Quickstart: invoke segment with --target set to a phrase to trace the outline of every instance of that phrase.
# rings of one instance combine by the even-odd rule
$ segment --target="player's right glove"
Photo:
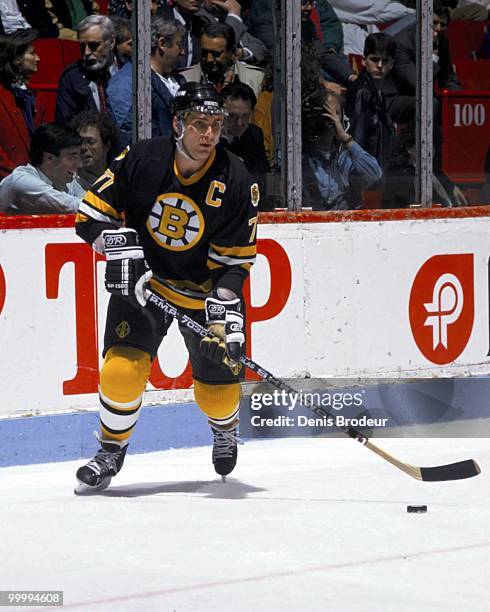
[[[240,360],[242,352],[242,346],[245,339],[243,331],[244,318],[241,312],[241,300],[235,296],[231,299],[224,299],[216,293],[205,300],[206,320],[209,331],[215,336],[202,338],[200,346],[201,351],[205,356],[212,360],[223,364],[229,368],[234,375],[238,375],[242,367]]]
[[[152,273],[144,257],[144,252],[138,241],[138,233],[132,228],[122,228],[117,230],[103,230],[102,237],[104,252],[107,260],[105,278],[105,286],[108,292],[114,295],[122,296],[135,306],[142,307],[146,306],[147,299],[144,294],[145,286],[152,277]]]

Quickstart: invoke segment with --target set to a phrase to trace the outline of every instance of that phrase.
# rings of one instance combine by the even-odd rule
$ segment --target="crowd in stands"
[[[116,155],[133,141],[132,100],[133,78],[131,17],[135,0],[42,0],[38,2],[0,0],[0,212],[8,214],[69,213],[75,211],[84,191],[102,174]],[[293,0],[301,4],[303,206],[318,210],[342,210],[372,207],[405,208],[415,203],[415,131],[416,35],[415,0],[353,0]],[[277,0],[156,0],[151,3],[151,136],[172,135],[171,103],[180,86],[187,81],[210,82],[223,97],[227,115],[220,144],[241,158],[262,189],[261,210],[271,210],[278,201],[269,178],[280,171],[280,105],[281,99],[280,58],[281,3]],[[434,92],[433,96],[434,136],[433,202],[446,207],[483,203],[490,193],[490,122],[484,117],[479,128],[485,144],[478,146],[477,180],[464,181],[446,168],[448,137],[445,132],[448,92],[459,92],[479,86],[483,100],[490,98],[490,0],[434,0],[433,39]],[[461,33],[473,33],[461,52]],[[60,65],[53,78],[47,67]]]

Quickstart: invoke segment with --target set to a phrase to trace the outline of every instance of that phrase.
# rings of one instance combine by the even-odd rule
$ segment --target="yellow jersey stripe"
[[[82,202],[89,205],[88,209],[92,208],[101,213],[116,220],[122,220],[122,215],[116,211],[113,207],[108,204],[103,200],[90,191],[87,191]]]
[[[204,308],[204,295],[202,299],[194,299],[176,292],[155,280],[151,278],[150,283],[151,287],[157,291],[161,295],[170,302],[176,306],[195,310]]]
[[[243,257],[251,257],[256,255],[256,245],[246,246],[247,247],[235,246],[231,247],[221,246],[211,243],[210,246],[218,255],[232,256]]]
[[[195,183],[201,179],[208,170],[214,161],[216,156],[216,151],[217,150],[213,149],[212,153],[202,168],[187,178],[182,175],[178,167],[177,163],[177,159],[175,159],[174,164],[174,172],[180,183],[185,186],[191,185]]]

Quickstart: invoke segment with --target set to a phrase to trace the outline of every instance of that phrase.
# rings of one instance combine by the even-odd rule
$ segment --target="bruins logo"
[[[130,324],[126,321],[121,321],[117,326],[115,329],[117,336],[122,339],[128,336],[131,331]]]
[[[190,198],[179,193],[167,193],[158,197],[150,213],[147,223],[147,228],[154,241],[167,250],[182,251],[190,249],[198,243],[204,231],[204,218],[196,203]]]
[[[253,206],[256,207],[258,206],[260,199],[260,194],[259,187],[257,183],[253,183],[255,184],[252,184],[250,189],[251,197],[251,201]]]

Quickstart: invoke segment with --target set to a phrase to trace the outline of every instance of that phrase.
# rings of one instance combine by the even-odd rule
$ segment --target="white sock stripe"
[[[129,409],[133,409],[138,408],[141,403],[143,394],[141,394],[134,400],[130,402],[125,403],[115,402],[110,399],[106,396],[104,394],[101,390],[100,385],[98,389],[101,398],[105,403],[114,408],[120,410]]]
[[[218,425],[224,425],[228,424],[232,422],[237,418],[238,414],[238,408],[237,408],[234,413],[233,412],[230,416],[223,418],[216,418],[208,417],[209,422],[214,423]]]
[[[116,415],[108,410],[102,405],[100,405],[99,415],[102,422],[109,428],[113,431],[123,431],[135,425],[138,419],[140,410],[132,414],[126,415]]]

